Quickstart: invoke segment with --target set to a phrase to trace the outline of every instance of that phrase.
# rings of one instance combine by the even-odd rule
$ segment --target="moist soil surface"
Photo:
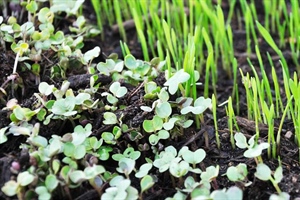
[[[253,183],[246,188],[241,184],[237,185],[243,189],[244,199],[268,199],[270,195],[277,192],[271,183],[255,178],[256,164],[254,159],[245,158],[243,154],[244,150],[237,148],[233,149],[230,142],[230,135],[224,106],[218,108],[218,124],[221,143],[221,149],[217,148],[215,137],[214,123],[210,110],[204,115],[205,121],[200,130],[193,127],[184,130],[184,135],[177,136],[176,140],[162,141],[160,146],[165,147],[171,145],[179,149],[186,144],[192,151],[202,147],[208,154],[200,166],[204,170],[207,166],[220,165],[220,175],[225,174],[228,167],[243,163],[247,164],[249,173],[247,179]],[[284,174],[283,178],[279,185],[282,191],[289,193],[292,200],[300,196],[300,169],[298,159],[298,148],[294,141],[294,127],[292,121],[286,120],[281,135],[281,144],[279,152]],[[27,152],[20,152],[19,146],[26,141],[27,138],[10,136],[7,142],[0,145],[0,187],[13,176],[10,168],[12,161],[19,161],[24,170],[31,164]],[[141,98],[144,94],[143,87],[121,83],[127,87],[129,92],[121,101],[128,108],[116,111],[118,115],[124,114],[123,123],[130,124],[134,127],[140,127],[145,119],[152,119],[153,113],[146,114],[140,109],[140,105],[151,105],[151,102],[146,102]],[[15,90],[7,89],[8,93],[4,99],[16,98],[23,107],[31,108],[35,100],[33,94],[39,91],[34,81],[34,76],[30,71],[17,71],[24,86]],[[103,30],[105,40],[95,38],[85,42],[84,49],[88,50],[97,46],[101,46],[101,55],[96,62],[104,61],[107,54],[116,53],[122,58],[121,49],[119,45],[120,35],[112,31],[111,27],[107,26]],[[234,16],[232,21],[235,55],[238,61],[238,68],[242,69],[244,73],[248,72],[253,75],[252,71],[247,61],[246,46],[246,36],[244,27],[239,27],[237,20]],[[151,173],[157,176],[158,180],[150,190],[144,194],[144,199],[164,199],[173,195],[176,191],[173,186],[169,175],[161,174],[152,169]],[[238,77],[239,83],[240,111],[236,119],[241,132],[249,138],[255,134],[255,125],[253,121],[247,118],[247,107],[244,87],[239,74]],[[15,58],[15,53],[0,46],[0,86],[4,83],[12,72]],[[232,92],[232,79],[225,74],[220,63],[218,67],[217,98],[219,103],[226,101]],[[68,132],[73,132],[72,123],[54,120],[47,127],[41,124],[40,135],[49,138],[54,134],[61,135]],[[282,77],[281,68],[278,61],[278,57],[270,47],[260,38],[260,47],[265,65],[265,71],[271,81],[271,68],[264,52],[269,52],[274,62],[279,81],[282,84]],[[83,89],[89,86],[89,77],[86,73],[69,69],[66,75],[74,90]],[[93,125],[93,135],[100,138],[103,131],[112,130],[112,126],[102,126],[103,110],[94,110],[88,114]],[[71,189],[72,198],[78,200],[99,199],[96,192],[86,184],[82,184],[78,189]],[[47,52],[42,60],[42,65],[47,67],[40,80],[58,86],[62,83],[63,79],[51,79],[49,69],[55,60],[52,56],[51,52]],[[136,58],[143,59],[135,28],[127,30],[129,48]],[[129,143],[134,149],[138,149],[138,145],[146,143],[149,139],[145,136],[138,144],[132,142],[124,135],[112,152],[123,152]],[[218,176],[212,187],[216,189],[228,188],[234,185],[226,176]],[[0,110],[0,128],[5,127],[10,123],[8,110]],[[278,165],[278,160],[268,158],[264,150],[262,156],[265,163],[274,171]],[[287,49],[283,51],[289,66],[291,74],[295,69],[289,50]],[[112,159],[101,163],[106,169],[113,171],[117,164]],[[261,123],[260,128],[260,141],[266,141],[268,128]],[[112,81],[110,77],[99,76],[103,87],[109,87]],[[260,77],[260,71],[256,55],[252,54],[250,58]],[[202,129],[207,131],[209,138],[209,145],[206,147]],[[164,83],[164,76],[160,75],[155,80],[159,86]],[[61,20],[58,25],[63,31],[69,22]],[[93,8],[86,2],[82,12],[86,13]],[[139,190],[139,180],[132,178],[132,185]],[[260,19],[264,19],[263,9],[257,9],[258,15]],[[96,23],[94,15],[85,15],[92,23]],[[152,156],[151,149],[142,153],[143,157]],[[227,3],[222,4],[225,16],[229,8]],[[200,86],[197,94],[202,95],[204,89]],[[52,199],[61,199],[66,198],[58,194]],[[1,191],[0,199],[8,199]],[[275,131],[279,124],[279,118],[275,123]],[[5,102],[0,102],[0,108],[5,107]],[[203,75],[199,81],[204,82]],[[258,1],[257,8],[261,6]],[[278,36],[274,35],[275,41]],[[103,98],[100,94],[98,98]],[[288,133],[293,133],[289,137]],[[211,89],[210,94],[214,93]]]

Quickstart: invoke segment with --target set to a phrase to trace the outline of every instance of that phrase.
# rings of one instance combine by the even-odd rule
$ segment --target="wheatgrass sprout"
[[[190,75],[190,79],[186,82],[185,89],[185,96],[188,97],[192,97],[195,101],[197,97],[196,82],[197,81],[195,75],[194,71],[195,63],[195,51],[194,38],[190,35],[189,34],[188,48],[184,58],[183,67],[184,71],[188,73]]]
[[[237,124],[235,115],[232,103],[232,99],[230,96],[227,102],[227,106],[225,107],[226,113],[228,117],[228,126],[230,133],[230,141],[233,149],[235,149],[235,144],[234,135],[233,126],[234,128],[234,125],[239,132],[239,128]]]
[[[121,41],[120,40],[120,45],[122,52],[123,56],[125,57],[127,55],[131,54],[130,50],[125,42],[124,43]]]
[[[289,85],[291,92],[291,93],[294,97],[294,104],[291,104],[291,108],[293,105],[293,111],[295,111],[291,113],[295,129],[295,140],[299,148],[300,146],[300,113],[300,100],[299,102],[300,96],[300,84],[298,81],[298,77],[296,72],[294,73],[294,77],[293,79],[289,79]],[[299,162],[300,160],[300,150],[299,152]]]
[[[235,99],[236,105],[236,112],[238,116],[239,114],[239,93],[238,89],[237,76],[237,60],[238,59],[234,58],[233,63],[233,68],[232,66],[233,72],[233,86],[232,95],[231,95],[233,100],[234,99]]]
[[[267,76],[266,73],[263,63],[259,48],[256,44],[255,49],[256,53],[260,68],[262,76],[262,83],[263,87],[265,90],[268,104],[269,104],[273,103],[271,90],[269,81]],[[252,69],[255,70],[253,66],[251,64]],[[262,92],[264,92],[263,90]]]
[[[217,101],[215,96],[213,93],[212,98],[212,110],[214,122],[215,131],[215,135],[218,149],[220,149],[220,140],[218,130],[217,112]]]
[[[250,90],[251,86],[251,83],[249,73],[246,74],[246,77],[243,73],[241,69],[240,70],[241,75],[242,79],[242,82],[244,86],[246,93],[247,109],[248,107],[247,113],[248,119],[252,119],[254,118],[253,112],[254,114],[253,107],[253,97],[252,90]]]
[[[278,129],[276,138],[277,152],[275,153],[279,154],[280,144],[281,134],[282,128],[285,120],[286,114],[287,116],[287,111],[288,111],[291,105],[293,98],[293,94],[288,100],[288,101],[284,110],[282,114],[282,115]]]
[[[217,72],[216,65],[214,62],[214,52],[213,47],[206,30],[203,27],[202,29],[202,34],[206,45],[208,50],[208,56],[206,61],[205,76],[204,94],[205,97],[208,97],[209,82],[210,78],[209,79],[210,72],[211,70],[212,74],[212,77],[215,77],[215,75]],[[215,86],[216,83],[214,81],[213,85]],[[216,81],[216,78],[211,79]],[[216,92],[215,93],[216,95]]]
[[[270,23],[269,19],[271,15],[272,2],[268,0],[263,0],[264,10],[265,15],[264,22],[264,26],[268,32],[269,30],[270,32]]]
[[[117,23],[119,27],[119,31],[121,35],[123,40],[126,42],[127,42],[126,32],[124,28],[122,16],[121,12],[120,1],[113,1],[113,6],[116,17]]]
[[[132,9],[132,13],[135,20],[135,22],[136,28],[141,45],[143,54],[144,60],[149,61],[149,56],[146,40],[146,38],[143,31],[143,26],[140,20],[139,21],[140,17],[139,15],[138,15],[136,10],[134,9]]]
[[[287,64],[285,57],[284,57],[282,52],[278,47],[270,34],[257,20],[256,23],[258,29],[260,33],[266,41],[279,56],[282,63],[283,69],[285,72],[288,78],[289,78],[289,72]]]
[[[258,124],[259,126],[259,118],[261,117],[260,112],[261,114],[258,100],[258,92],[259,88],[257,84],[257,83],[254,78],[251,78],[251,86],[253,93],[253,104],[254,118],[255,124],[256,138],[256,142],[259,138],[260,134],[260,130]]]
[[[174,61],[176,62],[176,59],[178,63],[179,61],[176,56],[176,47],[177,49],[176,42],[176,38],[175,34],[174,29],[171,29],[167,22],[164,19],[163,22],[163,29],[165,33],[165,37],[168,47],[169,50],[173,60]]]
[[[236,1],[237,0],[231,0],[230,3],[229,11],[226,22],[226,26],[230,26],[230,23],[235,9]]]
[[[286,98],[289,99],[291,98],[291,92],[289,88],[290,87],[289,84],[289,77],[288,79],[289,75],[284,71],[284,68],[282,64],[283,81],[284,83],[284,89]],[[293,105],[289,105],[291,106],[289,107],[287,115],[288,115],[288,119],[292,119],[291,118],[294,114],[294,110]]]
[[[194,38],[190,35],[189,34],[188,48],[184,58],[183,67],[184,71],[188,73],[190,76],[190,77],[185,84],[185,97],[192,97],[194,101],[197,99],[197,91],[196,84],[198,76],[195,71],[194,66],[195,68],[195,49]],[[195,116],[196,125],[199,129],[200,128],[199,117],[197,116]]]
[[[100,1],[98,0],[92,0],[91,2],[95,12],[97,21],[97,25],[100,31],[101,30],[102,30],[103,25],[101,13],[101,8]],[[100,34],[102,35],[102,39],[104,39],[104,34]],[[106,6],[108,5],[106,4],[105,4]],[[107,6],[106,9],[107,11]]]
[[[263,112],[265,116],[267,121],[268,129],[268,142],[270,146],[268,148],[268,157],[271,158],[271,157],[276,158],[276,144],[274,132],[274,114],[275,116],[274,110],[274,106],[272,103],[270,107],[269,108],[267,104],[264,100],[264,102],[262,105],[262,114]]]
[[[259,102],[261,106],[265,98],[263,83],[259,78],[257,73],[254,67],[251,63],[249,59],[248,60],[249,64],[252,69],[253,72],[255,77],[253,79],[251,76],[251,87],[254,95],[257,95],[257,101],[254,98],[254,103],[255,105],[256,101],[259,106]],[[257,114],[258,118],[258,122],[260,122],[262,121],[261,117],[261,113],[259,108],[258,106]],[[253,86],[252,81],[254,81],[255,82]]]
[[[245,19],[245,29],[246,33],[247,51],[248,55],[250,55],[251,51],[251,41],[252,43],[251,34],[252,36],[252,37],[255,42],[255,44],[259,44],[257,42],[256,34],[254,30],[253,14],[251,9],[246,1],[247,0],[242,0],[241,3],[242,12]]]
[[[282,100],[280,93],[280,89],[277,76],[276,72],[274,67],[272,65],[272,71],[271,69],[273,83],[275,94],[275,117],[279,118],[280,114],[284,112],[284,108]]]

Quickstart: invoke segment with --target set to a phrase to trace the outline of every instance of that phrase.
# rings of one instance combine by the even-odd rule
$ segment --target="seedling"
[[[247,165],[243,163],[240,163],[236,166],[231,166],[227,169],[226,174],[226,175],[230,181],[242,183],[246,187],[252,184],[252,182],[247,179],[248,172]]]
[[[255,176],[261,180],[267,181],[270,180],[278,193],[279,193],[279,196],[275,195],[272,196],[272,198],[277,199],[290,199],[290,197],[288,193],[282,192],[278,185],[278,184],[282,179],[283,178],[282,167],[280,166],[277,168],[272,177],[272,173],[270,169],[267,165],[263,163],[259,163],[256,168],[256,171]]]
[[[243,149],[247,148],[248,149],[244,152],[244,156],[248,158],[253,158],[255,159],[257,163],[262,163],[262,159],[261,156],[262,150],[269,148],[269,143],[261,142],[263,143],[257,144],[254,139],[255,137],[255,135],[251,137],[247,144],[247,140],[243,133],[241,133],[239,132],[234,135],[234,139],[236,140],[236,144],[239,148]]]
[[[168,81],[164,83],[164,85],[169,87],[168,88],[169,93],[173,95],[174,94],[177,92],[178,88],[180,89],[181,93],[183,93],[183,89],[181,84],[187,82],[189,80],[190,76],[189,74],[183,71],[183,69],[182,69],[178,71],[172,76],[172,77],[167,80]]]
[[[5,183],[5,184],[1,189],[6,195],[11,197],[15,195],[19,196],[18,197],[18,198],[22,198],[24,194],[23,194],[25,187],[32,183],[34,180],[35,178],[36,177],[27,171],[25,171],[18,174],[17,180],[11,180]]]
[[[155,183],[153,177],[149,175],[147,175],[143,177],[140,182],[141,190],[140,197],[141,197],[143,193],[152,187]]]
[[[117,104],[119,98],[123,97],[127,92],[127,88],[123,86],[118,82],[114,82],[109,88],[109,89],[112,94],[111,94],[107,92],[102,93],[101,95],[103,96],[107,96],[107,100],[110,104],[115,105],[116,105],[116,102]]]
[[[124,199],[122,200],[131,199],[137,199],[138,197],[138,192],[135,188],[130,185],[131,183],[132,182],[128,179],[124,179],[124,177],[122,176],[115,176],[109,183],[110,187],[106,189],[104,194],[103,194],[101,198],[104,199]]]
[[[203,161],[206,156],[206,152],[202,149],[198,149],[194,152],[191,151],[187,148],[189,147],[182,147],[182,148],[177,155],[182,156],[183,160],[184,160],[190,164],[192,164],[192,169],[193,170],[189,169],[195,173],[201,173],[201,169],[199,172],[199,169],[196,168],[196,164],[198,164]]]
[[[133,160],[137,160],[140,157],[141,153],[140,151],[133,151],[135,150],[131,147],[129,147],[122,153],[124,154],[114,154],[112,157],[114,160],[119,161],[123,158],[129,158]]]

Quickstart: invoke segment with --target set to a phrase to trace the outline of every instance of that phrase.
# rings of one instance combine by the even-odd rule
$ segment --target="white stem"
[[[13,71],[13,74],[15,74],[17,69],[18,61],[20,53],[20,51],[18,51],[18,52],[15,59]]]

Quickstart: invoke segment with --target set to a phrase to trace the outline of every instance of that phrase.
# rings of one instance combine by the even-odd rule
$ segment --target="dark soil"
[[[256,179],[254,175],[256,164],[254,160],[243,157],[243,150],[237,148],[233,149],[230,143],[230,135],[227,124],[227,120],[224,107],[220,107],[218,111],[218,121],[221,149],[216,146],[214,126],[211,113],[207,112],[204,117],[207,123],[198,130],[194,127],[184,130],[184,136],[178,136],[175,141],[161,142],[161,148],[172,145],[179,149],[186,144],[192,151],[201,148],[206,150],[207,155],[201,166],[202,170],[211,165],[220,165],[220,175],[224,174],[229,166],[234,166],[240,163],[246,163],[249,171],[248,179],[254,183],[246,188],[239,185],[244,191],[244,199],[255,200],[268,199],[270,195],[276,192],[271,183]],[[289,131],[294,132],[294,125],[287,120],[283,128],[280,154],[284,175],[283,180],[278,184],[282,191],[289,193],[292,199],[300,196],[300,168],[298,158],[298,148],[293,139],[294,135],[290,138],[284,135]],[[30,165],[28,154],[20,151],[19,146],[27,139],[21,137],[10,137],[6,143],[0,145],[0,188],[15,174],[11,173],[10,166],[13,161],[19,161],[24,170]],[[143,120],[152,118],[152,114],[146,114],[140,109],[141,105],[150,105],[142,99],[144,92],[141,88],[123,83],[129,90],[128,94],[122,100],[122,104],[127,105],[126,109],[117,111],[117,115],[124,114],[123,123],[137,127],[141,127]],[[32,94],[38,91],[34,81],[34,75],[26,70],[18,70],[19,79],[23,84],[23,88],[19,88],[12,93],[10,82],[7,86],[8,96],[4,96],[4,100],[8,100],[16,97],[21,105],[30,108],[35,100]],[[123,57],[119,44],[120,36],[112,31],[110,27],[104,28],[105,38],[104,42],[97,38],[86,41],[84,49],[88,50],[99,45],[102,49],[102,54],[97,62],[104,61],[106,56],[114,52]],[[252,71],[247,62],[246,45],[246,36],[244,30],[238,30],[237,19],[233,18],[232,23],[235,51],[235,55],[238,61],[238,67],[242,69],[244,73],[248,72],[252,75]],[[171,196],[176,192],[167,174],[161,174],[152,169],[151,173],[157,175],[158,180],[150,191],[144,194],[144,199],[164,199]],[[253,121],[247,119],[247,110],[244,87],[239,76],[240,110],[238,123],[244,134],[249,137],[256,133]],[[12,72],[15,58],[15,54],[8,49],[0,48],[0,87]],[[217,89],[217,99],[219,103],[224,102],[232,94],[232,81],[224,72],[220,65]],[[61,135],[73,131],[72,125],[55,119],[47,126],[41,125],[40,134],[48,138],[53,134]],[[93,134],[99,138],[103,131],[111,130],[111,126],[102,126],[102,116],[103,112],[99,109],[87,114],[93,126]],[[73,90],[82,89],[88,86],[89,75],[70,71],[66,74]],[[77,189],[71,189],[72,198],[78,200],[99,199],[96,192],[89,185],[83,185]],[[128,144],[137,149],[148,142],[148,137],[141,138],[138,143],[130,141],[126,134],[119,141],[118,145],[114,147],[114,152],[123,152]],[[136,58],[143,59],[135,30],[130,28],[127,35],[131,35],[128,39],[129,47]],[[271,70],[265,52],[269,52],[277,65],[278,58],[267,44],[261,39],[260,47],[266,67],[266,72],[271,80]],[[45,81],[51,84],[60,85],[62,79],[51,79],[49,74],[51,63],[47,60],[52,60],[52,55],[50,51],[43,62],[48,68],[41,77],[41,81]],[[218,176],[214,189],[228,188],[236,184],[229,181],[226,176]],[[0,128],[7,126],[10,122],[7,110],[0,110]],[[266,151],[262,155],[265,163],[274,171],[278,165],[277,160],[267,158]],[[288,48],[284,52],[292,74],[295,69]],[[203,134],[198,134],[203,128],[209,133],[209,147],[205,146]],[[99,76],[103,87],[107,87],[111,82],[111,77]],[[114,161],[100,163],[107,169],[113,171],[116,165]],[[267,136],[267,128],[262,124],[261,129],[261,140],[265,140]],[[259,73],[256,56],[252,54],[251,60]],[[278,64],[276,68],[279,80],[282,81],[281,68]],[[143,157],[152,156],[152,149],[143,151]],[[133,186],[139,189],[139,180],[133,178]],[[263,8],[257,11],[260,19],[264,19]],[[91,8],[87,3],[83,13],[90,13]],[[67,26],[64,21],[60,21],[59,25],[62,29]],[[227,3],[223,3],[224,14],[229,8]],[[159,84],[163,83],[163,75],[156,80]],[[52,199],[61,199],[66,198],[58,194]],[[95,23],[94,16],[89,14],[88,18]],[[0,108],[5,107],[5,101],[0,101]],[[1,191],[0,192],[0,199],[7,199]],[[203,94],[203,88],[199,87],[198,94]]]

